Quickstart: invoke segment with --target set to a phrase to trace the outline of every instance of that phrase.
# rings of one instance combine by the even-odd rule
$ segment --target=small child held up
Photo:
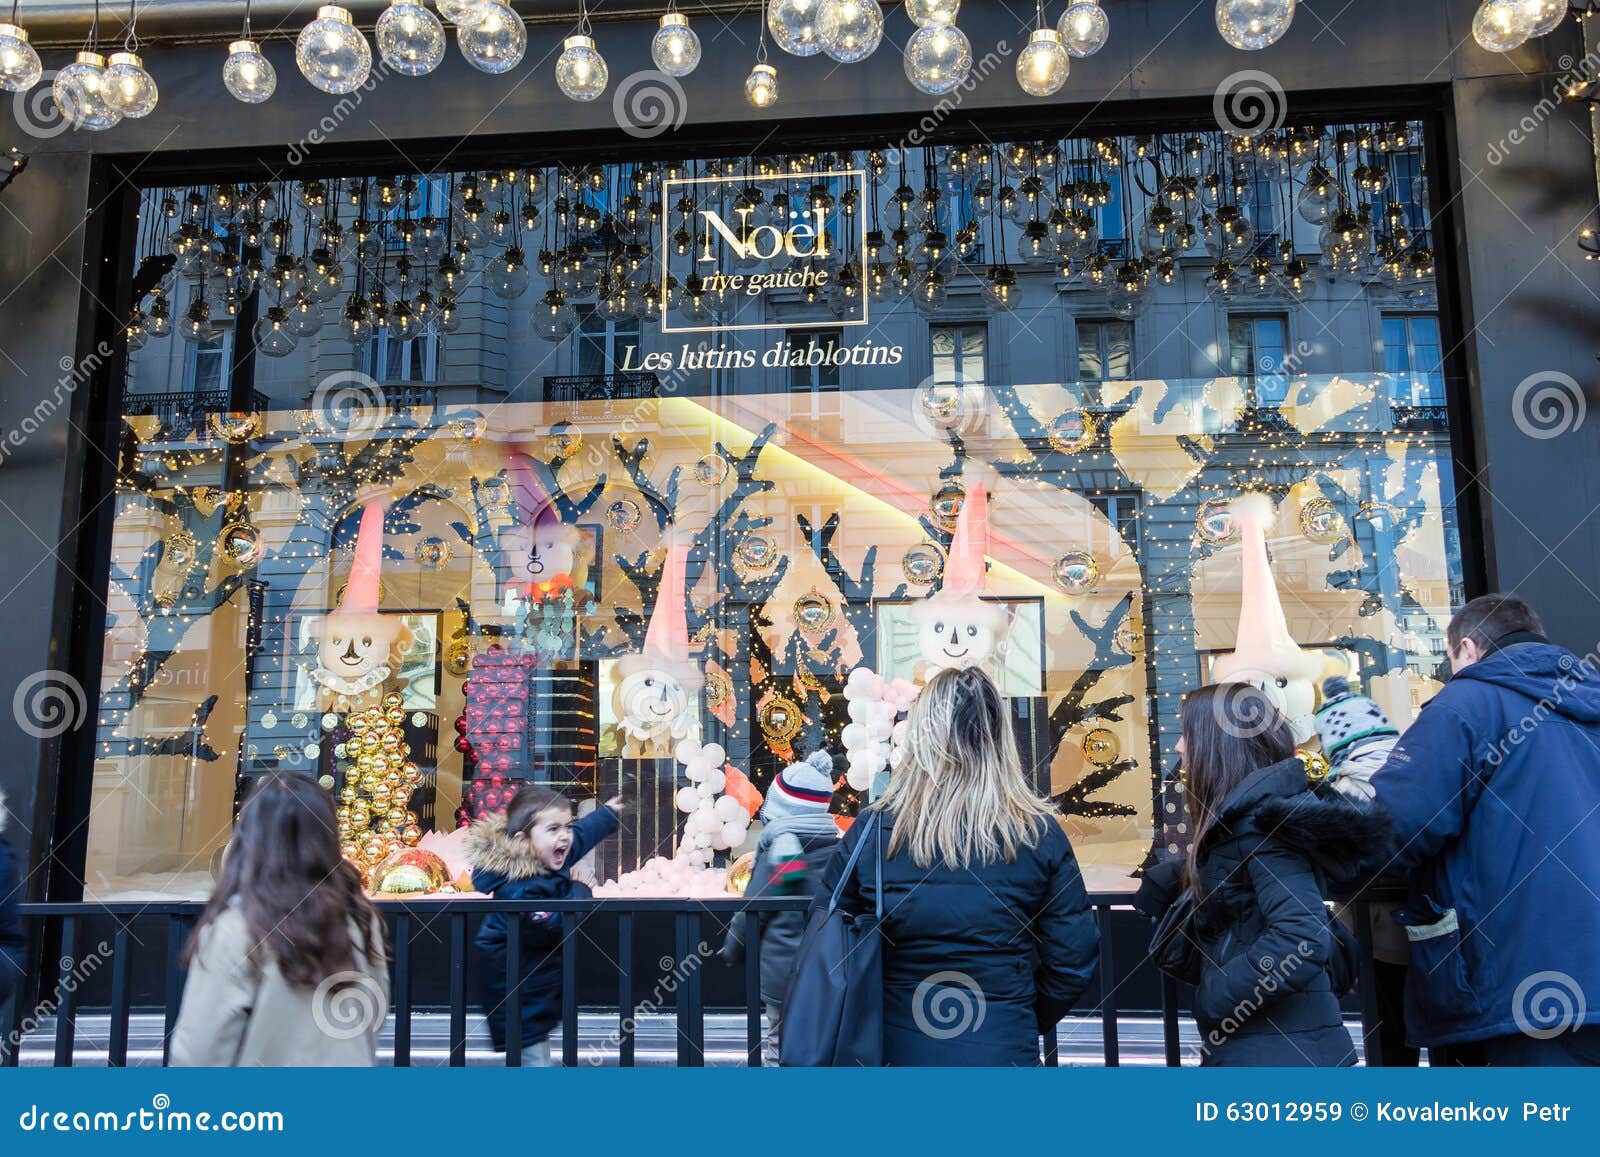
[[[1380,706],[1371,698],[1352,691],[1347,678],[1331,676],[1323,682],[1323,703],[1316,713],[1315,725],[1329,769],[1328,785],[1347,797],[1367,803],[1375,798],[1375,790],[1370,783],[1373,774],[1383,767],[1398,741],[1399,733]]]
[[[474,889],[505,900],[559,900],[587,898],[592,893],[587,885],[572,878],[571,868],[597,844],[616,833],[623,804],[618,796],[576,821],[571,803],[561,793],[541,785],[521,786],[504,811],[487,815],[474,822],[467,838]],[[507,921],[521,919],[519,981],[524,1065],[543,1067],[552,1064],[549,1034],[561,1018],[562,941],[567,925],[566,913],[535,912],[514,916],[495,912],[485,917],[477,937],[480,994],[495,1050],[505,1050],[507,1005]]]

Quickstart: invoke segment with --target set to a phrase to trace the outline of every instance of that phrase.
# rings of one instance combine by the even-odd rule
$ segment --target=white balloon
[[[704,801],[710,800],[716,794],[716,790],[707,782],[703,780],[694,786],[694,790],[699,800]]]
[[[853,722],[862,722],[869,718],[874,705],[872,701],[864,698],[859,698],[848,702],[847,714]]]
[[[743,821],[734,820],[726,823],[721,827],[720,836],[725,847],[732,848],[736,847],[743,843],[747,833],[748,824]]]
[[[866,686],[874,676],[872,669],[865,666],[859,666],[851,671],[847,678],[847,686]]]
[[[894,725],[891,734],[891,739],[897,743],[903,743],[910,727],[907,720],[901,720]]]
[[[847,782],[852,789],[858,791],[864,791],[870,788],[874,774],[863,769],[851,768],[847,775]]]
[[[730,823],[735,821],[748,822],[748,814],[743,806],[736,798],[724,795],[715,801],[714,808],[716,815],[725,823]]]
[[[888,758],[888,764],[890,768],[898,768],[904,758],[905,753],[902,749],[897,747],[890,750]]]
[[[888,739],[892,730],[891,726],[886,720],[876,719],[867,724],[869,733],[874,740],[882,741]]]
[[[675,746],[675,756],[679,763],[687,764],[695,760],[702,752],[701,746],[697,741],[690,739],[683,739]]]
[[[881,749],[875,749],[865,765],[870,774],[876,775],[887,767],[888,753]]]
[[[695,781],[701,780],[711,769],[713,764],[704,758],[703,751],[701,755],[689,761],[685,767],[685,774],[690,780]]]
[[[703,832],[696,832],[692,837],[693,846],[697,848],[709,848],[711,841],[709,835]]]
[[[852,723],[845,726],[841,731],[841,740],[847,750],[861,746],[870,739],[865,725],[858,723]]]
[[[726,775],[721,769],[714,769],[708,771],[702,782],[702,786],[708,786],[714,794],[722,791],[726,785]]]
[[[712,765],[719,768],[725,764],[727,757],[725,749],[719,744],[715,743],[705,744],[701,751],[702,757]]]
[[[676,792],[675,801],[678,809],[686,813],[692,813],[700,803],[700,798],[694,788],[685,787]]]

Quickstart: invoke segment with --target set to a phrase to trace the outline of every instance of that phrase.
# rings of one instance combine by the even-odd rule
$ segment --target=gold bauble
[[[405,826],[402,832],[402,837],[406,843],[413,845],[419,841],[423,833],[418,825],[414,823],[410,823]]]
[[[388,723],[393,727],[398,728],[403,725],[405,718],[405,712],[397,706],[390,709],[386,712],[386,718]]]
[[[391,768],[385,771],[383,775],[383,781],[392,789],[400,786],[403,780],[401,775],[398,771]]]
[[[403,777],[407,783],[415,784],[420,782],[423,778],[420,768],[413,762],[407,761],[403,767]]]
[[[340,798],[347,803],[353,803],[359,798],[358,793],[354,785],[347,783],[345,787],[341,789]]]
[[[387,709],[393,710],[401,707],[403,701],[401,696],[397,693],[392,692],[384,696],[383,702],[383,706]]]
[[[1082,746],[1085,758],[1096,767],[1103,768],[1115,763],[1120,754],[1120,742],[1116,734],[1105,728],[1094,728],[1085,735]]]
[[[368,722],[364,715],[352,714],[348,719],[348,725],[350,729],[355,735],[359,737],[367,730]]]

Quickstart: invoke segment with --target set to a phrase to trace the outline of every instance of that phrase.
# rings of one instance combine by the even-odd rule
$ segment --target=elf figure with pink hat
[[[989,545],[989,522],[986,486],[981,482],[972,486],[962,503],[950,546],[941,588],[916,606],[914,614],[918,627],[918,641],[924,664],[917,674],[923,683],[940,669],[985,666],[995,654],[1008,626],[1005,608],[982,597],[987,587],[987,556]]]
[[[404,654],[410,649],[413,637],[400,616],[379,613],[385,502],[382,496],[372,496],[364,502],[357,532],[352,569],[336,609],[323,617],[317,665],[301,669],[317,685],[319,710],[347,712],[375,705],[382,701],[385,685],[396,678]]]
[[[575,649],[577,616],[587,598],[579,556],[582,539],[579,529],[563,522],[557,507],[540,480],[535,460],[525,453],[512,453],[508,468],[511,483],[513,523],[497,536],[505,614],[514,620],[514,634],[522,651],[547,661],[571,657]]]
[[[1241,537],[1241,603],[1235,651],[1213,661],[1212,678],[1217,683],[1250,683],[1259,689],[1290,722],[1296,744],[1303,744],[1315,735],[1316,682],[1321,676],[1323,664],[1316,656],[1304,652],[1290,634],[1268,557],[1266,537],[1275,515],[1271,500],[1264,494],[1246,493],[1232,503],[1232,511]]]
[[[686,566],[688,546],[681,542],[671,542],[668,547],[642,653],[622,658],[618,664],[619,681],[612,699],[624,741],[622,755],[630,758],[671,756],[678,741],[693,737],[698,721],[698,696],[702,680],[699,664],[691,657],[686,615]]]

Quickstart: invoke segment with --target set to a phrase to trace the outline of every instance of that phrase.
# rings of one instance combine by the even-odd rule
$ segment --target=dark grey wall
[[[1600,640],[1600,486],[1600,418],[1553,439],[1522,434],[1511,408],[1517,385],[1532,373],[1563,373],[1589,385],[1600,331],[1600,279],[1575,249],[1574,235],[1595,216],[1596,188],[1583,115],[1569,106],[1538,107],[1581,51],[1573,26],[1505,58],[1480,52],[1468,32],[1476,0],[1304,0],[1289,36],[1265,53],[1234,53],[1214,32],[1209,0],[1127,0],[1107,6],[1114,26],[1107,50],[1075,67],[1060,102],[1034,102],[1017,89],[1010,57],[1027,35],[1005,7],[968,0],[961,18],[980,60],[1006,40],[988,79],[961,95],[957,114],[1054,109],[1051,132],[1068,135],[1097,118],[1138,113],[1153,100],[1187,101],[1189,114],[1204,113],[1223,78],[1246,69],[1270,73],[1291,95],[1336,92],[1353,107],[1391,86],[1432,86],[1446,97],[1456,170],[1447,212],[1468,325],[1458,344],[1472,414],[1491,584],[1522,592],[1544,611],[1552,634],[1580,650]],[[286,41],[271,45],[280,91],[263,107],[239,106],[220,87],[221,46],[154,48],[145,54],[163,93],[155,115],[100,135],[65,133],[41,139],[11,132],[32,156],[29,168],[0,198],[0,439],[57,390],[61,362],[91,350],[83,262],[95,252],[86,212],[115,190],[90,189],[93,154],[119,155],[132,181],[189,151],[249,150],[275,165],[316,129],[327,141],[308,150],[311,161],[333,163],[360,146],[429,140],[449,146],[473,136],[538,134],[553,150],[618,134],[611,93],[587,107],[562,98],[552,80],[560,33],[533,29],[527,59],[511,77],[475,74],[455,54],[427,80],[389,79],[342,107],[301,80]],[[0,655],[0,704],[36,672],[61,665],[75,608],[69,582],[87,454],[88,390],[76,390],[65,407],[0,464],[0,601],[8,645]],[[684,84],[687,132],[736,123],[781,145],[785,125],[838,122],[865,114],[903,117],[907,127],[936,106],[906,83],[897,57],[910,23],[892,9],[885,47],[869,63],[848,67],[774,54],[782,82],[777,118],[748,109],[740,90],[754,52],[754,18],[700,21],[706,61]],[[0,784],[37,857],[46,840],[42,817],[58,781],[54,746],[28,735],[0,711]],[[630,73],[647,66],[650,26],[603,24],[598,32],[616,90]],[[1535,121],[1522,144],[1510,143],[1511,130],[1529,116]],[[59,67],[65,54],[49,53],[46,67]]]

